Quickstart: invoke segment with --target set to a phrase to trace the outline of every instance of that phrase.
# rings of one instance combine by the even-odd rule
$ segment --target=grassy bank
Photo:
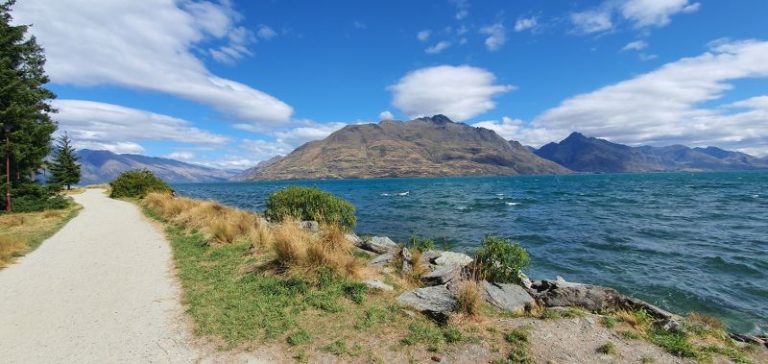
[[[37,212],[0,214],[0,268],[10,264],[18,257],[30,252],[37,248],[42,242],[60,229],[79,212],[81,206],[71,202],[69,207],[62,209],[49,210]]]
[[[526,363],[536,361],[563,361],[562,355],[579,349],[584,360],[604,361],[605,356],[620,361],[648,361],[666,354],[705,362],[723,358],[738,363],[761,362],[752,358],[764,349],[741,347],[730,340],[721,324],[698,316],[685,321],[685,334],[658,330],[644,311],[629,312],[590,313],[575,309],[537,309],[522,315],[498,311],[481,302],[476,284],[465,282],[459,288],[459,311],[442,324],[395,304],[395,298],[404,291],[420,284],[413,274],[400,271],[397,263],[384,268],[367,267],[368,256],[352,247],[345,238],[343,229],[334,225],[321,224],[318,232],[312,233],[300,227],[297,221],[288,219],[278,223],[268,223],[260,215],[227,207],[214,202],[172,197],[164,194],[150,194],[140,202],[147,215],[163,223],[174,252],[174,258],[184,292],[183,299],[197,334],[227,349],[254,349],[268,347],[279,351],[279,357],[292,357],[298,361],[389,362],[423,362],[446,359],[459,362]],[[587,338],[571,339],[553,352],[548,338],[554,331],[569,331]],[[360,282],[366,279],[377,279],[394,287],[390,292],[369,289]],[[425,269],[416,265],[414,271]]]

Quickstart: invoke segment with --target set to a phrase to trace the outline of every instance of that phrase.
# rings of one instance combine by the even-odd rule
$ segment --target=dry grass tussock
[[[459,312],[472,316],[479,314],[482,304],[482,299],[479,286],[477,282],[473,280],[466,280],[460,283],[457,299],[457,307]]]
[[[2,267],[9,263],[13,262],[14,258],[27,250],[27,245],[24,243],[11,237],[5,236],[0,236],[0,267]]]
[[[313,233],[301,228],[297,220],[287,219],[277,224],[269,224],[258,214],[227,207],[213,201],[202,201],[172,196],[161,193],[151,193],[144,198],[143,204],[164,219],[184,228],[201,232],[211,245],[228,244],[241,241],[250,241],[254,246],[254,253],[259,254],[269,251],[273,251],[278,264],[296,273],[303,274],[311,273],[322,267],[329,268],[336,274],[347,277],[358,277],[361,273],[364,263],[351,254],[351,248],[345,237],[344,231],[341,227],[330,225],[322,225],[319,233]]]
[[[23,255],[34,249],[59,229],[67,221],[74,216],[80,207],[75,204],[65,209],[49,210],[37,212],[14,213],[8,214],[0,214],[0,267],[6,266],[14,261],[16,257]]]
[[[270,243],[269,234],[265,233],[266,224],[257,214],[228,207],[212,201],[202,201],[185,198],[175,197],[162,193],[152,193],[144,198],[143,204],[164,219],[184,228],[201,232],[210,244],[229,244],[239,241],[249,241],[259,246],[265,246]]]

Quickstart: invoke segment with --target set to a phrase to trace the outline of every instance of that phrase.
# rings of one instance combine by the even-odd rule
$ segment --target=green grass
[[[312,338],[310,334],[304,330],[300,330],[289,336],[288,335],[287,341],[290,345],[294,346],[303,344],[308,343],[312,341]]]
[[[602,318],[601,323],[603,326],[610,329],[615,327],[617,323],[617,321],[615,318],[608,316]]]
[[[637,340],[642,338],[642,336],[635,332],[631,331],[619,331],[618,333],[622,338],[630,340]]]

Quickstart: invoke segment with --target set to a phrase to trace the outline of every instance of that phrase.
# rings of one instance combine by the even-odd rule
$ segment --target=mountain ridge
[[[510,143],[491,130],[454,122],[442,114],[405,121],[387,120],[376,123],[348,125],[323,139],[306,143],[278,161],[246,177],[250,180],[319,179],[439,176],[544,174],[556,174],[571,173],[568,169],[547,160],[538,157],[518,142]]]

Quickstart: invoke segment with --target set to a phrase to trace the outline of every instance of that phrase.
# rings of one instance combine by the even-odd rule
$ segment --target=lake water
[[[386,235],[402,242],[415,235],[434,238],[450,243],[456,250],[473,251],[486,234],[506,236],[521,243],[532,255],[532,264],[527,273],[533,278],[553,278],[558,274],[569,280],[609,286],[678,313],[694,311],[721,318],[736,332],[768,333],[768,173],[745,173],[688,173],[436,178],[189,184],[174,185],[181,195],[218,201],[245,209],[263,211],[266,197],[271,193],[290,184],[315,186],[348,199],[358,208],[357,233]]]

